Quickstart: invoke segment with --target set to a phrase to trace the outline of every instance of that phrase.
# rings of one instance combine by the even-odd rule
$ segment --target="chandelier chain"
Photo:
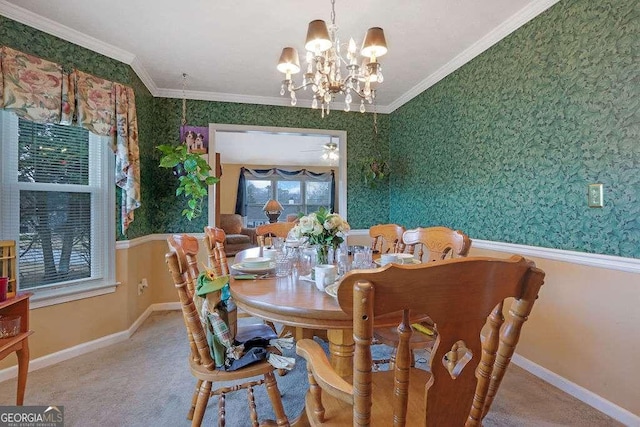
[[[182,86],[182,118],[181,123],[183,126],[187,124],[186,115],[186,87],[187,75],[188,74],[184,73],[182,75],[183,79]]]
[[[332,9],[331,14],[331,22],[335,27],[335,0],[331,0]]]
[[[375,101],[374,100],[373,105],[374,112],[373,117],[374,131],[376,138],[378,134],[377,117],[377,110]]]

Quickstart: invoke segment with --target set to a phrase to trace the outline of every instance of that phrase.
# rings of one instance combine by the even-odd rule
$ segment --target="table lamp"
[[[263,210],[268,218],[270,223],[274,223],[277,222],[280,215],[283,209],[282,205],[276,200],[271,199],[264,205]]]

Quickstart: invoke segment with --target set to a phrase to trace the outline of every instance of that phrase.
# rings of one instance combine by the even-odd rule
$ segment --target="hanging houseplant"
[[[173,146],[168,144],[164,144],[157,147],[163,154],[160,160],[160,167],[169,168],[174,168],[174,174],[179,178],[179,185],[175,192],[177,196],[183,195],[187,200],[187,206],[181,213],[189,220],[198,217],[202,214],[204,199],[208,194],[208,186],[212,185],[220,181],[218,178],[210,175],[211,168],[207,161],[199,154],[189,152],[186,145],[182,144],[177,146]]]
[[[384,158],[380,156],[375,156],[364,160],[362,164],[362,169],[364,184],[371,188],[376,188],[378,185],[387,181],[390,173],[390,169],[388,161]],[[374,128],[373,126],[374,134],[373,138],[374,146],[374,150],[376,153],[380,153],[378,146],[377,112],[374,105]]]
[[[390,173],[390,168],[387,161],[380,157],[373,157],[365,160],[362,165],[362,171],[365,185],[371,188],[376,188],[380,184],[387,181]]]
[[[219,178],[210,175],[211,168],[207,161],[198,153],[190,151],[188,145],[184,143],[176,146],[165,144],[155,147],[163,153],[160,162],[160,167],[169,168],[173,168],[173,174],[178,177],[179,185],[176,191],[176,196],[184,196],[187,200],[187,207],[180,213],[189,220],[199,217],[202,213],[203,209],[204,200],[208,193],[208,187],[219,182]],[[181,123],[184,127],[187,123],[186,112],[187,108],[185,94],[187,74],[182,73],[183,83],[182,118]]]

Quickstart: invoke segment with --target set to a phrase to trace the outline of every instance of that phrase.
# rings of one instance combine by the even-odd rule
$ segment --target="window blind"
[[[6,112],[2,112],[2,209],[1,234],[14,235],[18,243],[19,289],[54,289],[94,281],[101,281],[110,276],[112,256],[108,256],[110,235],[108,204],[110,200],[107,179],[108,152],[106,138],[96,136],[81,128],[61,125],[33,123]]]

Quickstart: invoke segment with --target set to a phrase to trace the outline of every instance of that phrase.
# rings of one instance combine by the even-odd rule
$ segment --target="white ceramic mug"
[[[278,251],[275,249],[270,249],[264,248],[263,251],[263,257],[268,258],[272,260],[274,260],[276,259],[276,255]]]
[[[386,254],[382,254],[380,258],[380,262],[381,266],[384,266],[390,263],[396,263],[398,262],[398,258],[397,254],[393,253],[390,253]]]
[[[414,255],[413,254],[403,253],[396,253],[397,261],[400,264],[412,264],[414,259]]]
[[[322,264],[314,266],[315,276],[315,282],[316,286],[319,290],[324,291],[325,287],[335,282],[337,275],[337,271],[336,266],[328,264]]]

